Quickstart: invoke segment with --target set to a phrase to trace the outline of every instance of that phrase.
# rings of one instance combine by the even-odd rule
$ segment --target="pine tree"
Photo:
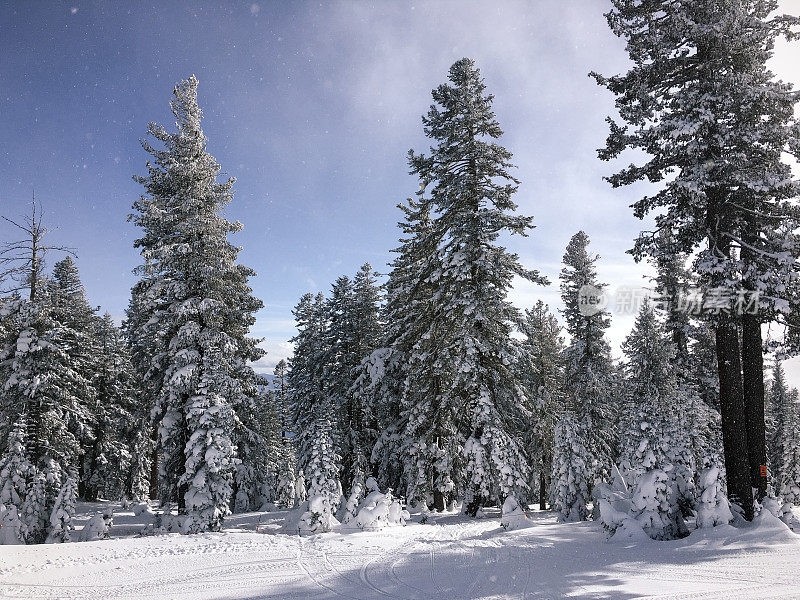
[[[284,450],[281,434],[281,424],[274,392],[268,388],[264,379],[257,398],[246,397],[237,409],[238,421],[235,438],[238,460],[234,482],[234,505],[236,511],[258,510],[265,501],[273,502],[276,498],[278,482]]]
[[[70,542],[70,531],[75,527],[71,524],[75,514],[75,505],[77,497],[77,473],[74,468],[69,470],[66,474],[53,504],[53,508],[49,520],[50,525],[47,540],[49,542]]]
[[[576,416],[585,421],[584,428],[588,436],[586,450],[590,453],[586,458],[594,477],[601,477],[610,473],[614,437],[610,378],[611,370],[610,348],[603,334],[610,324],[609,315],[599,306],[593,307],[582,303],[589,301],[583,292],[593,289],[601,291],[606,285],[598,282],[595,265],[599,257],[588,252],[589,238],[582,230],[571,238],[563,258],[564,266],[560,274],[561,286],[561,295],[565,308],[562,312],[570,340],[565,352],[565,385]]]
[[[132,493],[131,480],[146,476],[146,466],[138,462],[135,457],[142,452],[146,455],[147,449],[141,447],[141,439],[137,437],[141,419],[140,410],[135,401],[135,379],[127,347],[110,315],[106,313],[102,318],[94,319],[92,325],[97,354],[94,358],[95,370],[92,381],[95,392],[95,403],[90,408],[93,415],[92,445],[86,451],[84,462],[85,483],[83,497],[92,502],[100,496],[107,499],[121,498]],[[133,473],[144,469],[144,473]]]
[[[290,368],[288,376],[289,400],[292,411],[292,426],[296,434],[297,467],[302,471],[308,473],[307,467],[311,459],[313,445],[315,441],[315,423],[321,418],[332,420],[334,414],[326,388],[324,376],[326,369],[327,354],[325,343],[328,324],[325,298],[320,294],[314,296],[309,293],[302,296],[293,312],[295,316],[298,333],[292,340],[295,345],[295,351],[289,362]]]
[[[787,415],[783,422],[784,438],[788,442],[784,444],[782,460],[780,466],[779,492],[785,501],[800,506],[800,402],[797,389],[793,389],[790,395],[790,401],[787,407]]]
[[[424,266],[422,276],[435,284],[435,308],[409,358],[407,394],[404,406],[409,457],[407,477],[412,498],[425,500],[429,493],[444,495],[460,485],[466,497],[465,511],[472,515],[487,501],[498,500],[527,487],[528,466],[521,440],[515,435],[529,416],[523,408],[527,402],[519,375],[512,367],[515,346],[510,340],[512,324],[519,321],[519,313],[506,298],[513,277],[517,275],[537,283],[544,282],[536,272],[523,269],[516,256],[495,243],[501,232],[525,235],[533,219],[512,214],[517,209],[512,198],[519,182],[509,173],[511,153],[495,142],[503,134],[491,109],[492,100],[473,61],[465,58],[456,62],[449,71],[449,82],[432,91],[435,103],[423,119],[425,134],[435,142],[429,156],[409,152],[410,171],[421,179],[419,199],[431,208],[431,236],[437,243],[437,254]],[[424,192],[431,185],[430,198]]]
[[[281,359],[274,368],[273,391],[274,402],[278,417],[280,432],[280,448],[276,467],[277,471],[276,494],[276,501],[287,508],[293,506],[295,495],[295,485],[296,455],[293,440],[290,436],[291,410],[288,382],[288,366],[285,360]]]
[[[567,409],[561,415],[555,427],[554,434],[553,466],[550,495],[552,506],[560,521],[581,521],[589,519],[588,504],[590,498],[590,485],[592,474],[592,467],[586,462],[589,455],[586,445],[588,436],[585,427],[585,420],[579,419]]]
[[[654,426],[663,424],[670,415],[672,395],[676,391],[677,380],[673,362],[675,358],[675,347],[667,340],[650,304],[645,300],[640,310],[633,330],[623,343],[623,351],[627,357],[626,374],[629,383],[627,407],[631,414],[626,419],[628,427],[623,436],[624,442],[622,455],[624,467],[640,473],[642,468],[639,462],[646,454],[642,447],[643,443],[649,448],[661,447],[660,438],[648,439],[644,435],[664,435],[664,431],[660,431]],[[657,462],[664,467],[662,456]]]
[[[665,182],[655,194],[634,203],[634,213],[640,217],[657,210],[656,230],[670,233],[677,252],[697,255],[694,265],[701,287],[722,302],[711,320],[715,333],[726,470],[731,497],[742,504],[747,519],[753,517],[751,486],[763,489],[758,462],[763,460],[763,398],[758,392],[758,380],[761,376],[760,322],[785,309],[789,302],[778,294],[765,294],[750,317],[744,310],[743,365],[733,300],[752,291],[777,291],[794,279],[792,237],[766,235],[777,223],[794,219],[786,200],[798,194],[783,152],[797,153],[797,128],[793,112],[796,96],[788,85],[776,81],[766,65],[778,36],[788,34],[797,17],[769,17],[778,4],[771,0],[728,0],[675,2],[660,0],[644,3],[613,0],[613,9],[606,15],[613,33],[625,39],[633,67],[624,75],[609,77],[593,74],[597,81],[617,95],[617,107],[627,127],[608,119],[611,133],[599,157],[608,161],[629,148],[641,149],[649,155],[640,165],[633,164],[608,179],[616,187],[642,180]],[[639,237],[632,252],[636,258],[659,253],[657,237],[648,232]]]
[[[336,425],[337,452],[342,458],[342,483],[350,488],[356,475],[363,478],[368,469],[369,451],[362,399],[354,387],[360,364],[377,346],[381,332],[378,317],[378,292],[373,271],[369,264],[364,264],[352,280],[346,276],[339,277],[333,285],[331,296],[326,305],[328,327],[324,343],[326,353],[326,389],[337,416]]]
[[[78,463],[81,450],[80,440],[70,423],[87,423],[86,400],[93,392],[89,382],[75,369],[68,353],[69,332],[55,321],[47,303],[43,301],[14,300],[5,305],[5,345],[0,353],[0,380],[5,381],[3,399],[3,424],[24,424],[26,434],[24,445],[32,465],[41,471],[49,461],[55,461],[62,471]]]
[[[229,507],[236,449],[232,440],[237,423],[236,409],[255,392],[255,375],[247,363],[264,354],[256,345],[258,341],[246,336],[261,305],[246,282],[255,272],[236,263],[239,250],[228,241],[227,236],[242,229],[241,223],[231,223],[220,214],[232,197],[233,178],[218,184],[219,165],[206,150],[206,139],[200,127],[202,115],[197,102],[197,79],[193,77],[177,84],[170,104],[177,121],[177,133],[169,133],[159,125],[149,124],[148,133],[165,147],[158,150],[145,140],[141,144],[154,157],[154,163],[148,163],[148,177],[134,177],[147,191],[134,205],[133,222],[143,230],[143,236],[134,243],[140,249],[145,262],[138,270],[146,283],[135,293],[132,326],[141,328],[132,336],[135,341],[152,334],[148,349],[155,375],[164,377],[154,383],[155,403],[152,413],[159,428],[159,445],[163,458],[160,469],[166,500],[176,499],[189,516],[192,531],[219,529]]]
[[[12,506],[20,510],[26,494],[28,481],[35,471],[28,459],[28,455],[24,446],[25,433],[23,421],[18,421],[10,431],[4,452],[0,460],[0,504],[8,508]]]
[[[291,409],[289,401],[289,395],[287,375],[288,375],[288,363],[282,358],[275,366],[274,371],[273,388],[276,408],[278,412],[280,420],[281,438],[284,444],[289,443],[289,438],[291,414]]]
[[[48,521],[50,514],[49,508],[50,504],[47,495],[47,480],[44,473],[39,472],[31,482],[27,491],[20,512],[20,517],[23,523],[22,532],[22,540],[29,544],[43,543],[47,539]]]
[[[429,235],[431,224],[429,207],[425,203],[409,198],[406,204],[397,205],[406,218],[399,224],[404,236],[399,247],[392,251],[398,256],[390,263],[392,268],[385,286],[386,300],[381,312],[381,321],[385,324],[380,346],[362,361],[353,389],[354,395],[359,398],[364,414],[366,446],[371,449],[370,463],[377,478],[385,487],[410,490],[410,482],[404,481],[404,472],[411,472],[406,463],[405,440],[406,414],[403,409],[409,358],[413,346],[422,334],[429,320],[435,286],[423,276],[426,264],[436,256],[433,236]]]
[[[528,431],[529,445],[528,455],[534,460],[535,469],[538,473],[538,499],[542,510],[546,509],[547,495],[552,467],[554,429],[559,410],[563,403],[563,360],[564,348],[560,327],[555,316],[549,310],[546,304],[539,300],[533,308],[525,311],[525,317],[521,329],[526,337],[521,348],[521,363],[532,403],[533,423]]]
[[[772,479],[774,487],[777,489],[782,479],[781,469],[787,444],[792,440],[786,437],[788,430],[787,425],[792,413],[789,388],[786,382],[784,369],[780,360],[776,360],[773,370],[773,376],[769,386],[769,393],[767,397],[767,438],[769,443],[768,464],[769,473]]]
[[[340,458],[335,451],[332,435],[332,426],[329,419],[324,416],[320,416],[313,422],[312,429],[314,436],[313,442],[311,445],[308,463],[305,469],[308,479],[308,497],[319,496],[326,496],[332,505],[338,503],[341,492],[341,486],[339,482],[339,471],[338,466]]]

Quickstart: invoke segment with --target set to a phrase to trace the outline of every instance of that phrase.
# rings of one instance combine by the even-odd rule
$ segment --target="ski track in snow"
[[[443,600],[511,598],[537,600],[562,598],[687,600],[764,598],[800,600],[800,578],[795,574],[800,560],[800,537],[774,528],[713,531],[672,542],[606,543],[598,525],[589,523],[557,524],[550,513],[532,513],[530,528],[505,533],[494,519],[471,521],[456,515],[435,516],[429,524],[386,529],[379,532],[351,532],[304,536],[233,531],[227,533],[113,539],[109,541],[28,547],[0,545],[0,598],[42,598],[108,600],[163,598],[179,600],[256,599]]]

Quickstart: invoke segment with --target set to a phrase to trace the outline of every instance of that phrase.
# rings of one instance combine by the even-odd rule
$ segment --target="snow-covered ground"
[[[123,511],[116,514],[112,540],[40,546],[0,546],[0,598],[165,599],[242,599],[281,598],[418,599],[515,598],[552,599],[568,597],[621,599],[642,598],[748,598],[800,599],[800,537],[774,522],[738,529],[728,526],[696,532],[684,540],[669,542],[650,541],[622,544],[608,541],[596,523],[557,524],[551,512],[531,512],[529,528],[505,532],[496,517],[473,521],[454,514],[431,517],[426,525],[416,522],[378,532],[351,531],[302,536],[277,533],[287,513],[281,511],[232,516],[227,531],[221,534],[137,536],[147,518]],[[82,505],[84,513],[100,510],[99,505]]]

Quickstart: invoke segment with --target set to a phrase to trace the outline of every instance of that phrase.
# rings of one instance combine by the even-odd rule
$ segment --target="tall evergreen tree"
[[[325,343],[327,355],[326,370],[327,391],[337,415],[336,422],[338,446],[338,453],[342,459],[342,484],[348,490],[356,481],[363,487],[370,456],[366,431],[364,408],[361,398],[354,386],[360,364],[378,345],[381,332],[378,317],[378,292],[373,271],[369,264],[364,264],[353,280],[343,275],[336,280],[326,307],[329,325]]]
[[[229,242],[227,236],[242,229],[241,224],[228,221],[220,214],[232,197],[233,178],[218,184],[219,165],[206,150],[206,139],[200,127],[202,115],[197,102],[197,79],[193,77],[176,85],[170,107],[177,120],[177,132],[171,134],[157,124],[149,124],[148,133],[165,147],[159,150],[146,141],[141,144],[154,158],[145,177],[134,177],[147,191],[134,205],[133,222],[144,231],[137,243],[145,262],[138,270],[147,283],[137,292],[135,321],[143,327],[134,338],[152,335],[151,362],[164,377],[157,383],[153,415],[159,426],[159,444],[163,457],[160,472],[165,482],[165,500],[175,499],[190,518],[189,530],[218,530],[229,509],[236,452],[232,439],[237,425],[236,409],[256,392],[256,376],[247,364],[263,354],[247,333],[262,302],[253,297],[247,280],[256,273],[236,262],[239,249]]]
[[[779,470],[778,491],[785,500],[795,505],[800,505],[800,442],[800,400],[797,389],[792,389],[789,395],[790,400],[786,409],[787,414],[782,425],[784,431],[783,438],[788,441],[783,447],[783,454]]]
[[[292,411],[292,425],[296,435],[297,465],[300,470],[308,474],[307,468],[311,459],[313,446],[319,433],[318,428],[323,419],[331,429],[335,414],[326,387],[325,377],[328,354],[325,343],[328,329],[326,302],[322,294],[315,296],[308,293],[303,295],[294,310],[298,334],[291,340],[295,345],[294,353],[289,362],[290,369],[288,374],[289,398]],[[325,443],[335,443],[332,430],[325,433],[332,438]],[[340,465],[336,465],[337,475],[340,470]]]
[[[528,454],[533,462],[538,480],[538,500],[543,511],[546,507],[550,476],[552,470],[554,429],[559,411],[563,404],[563,360],[564,348],[560,327],[555,316],[549,310],[546,304],[539,300],[532,309],[526,310],[521,329],[525,336],[521,349],[521,362],[532,405],[533,420],[528,430]]]
[[[95,332],[95,310],[90,306],[74,260],[68,254],[64,259],[54,264],[52,276],[45,284],[46,295],[51,315],[60,332],[61,345],[72,368],[86,384],[74,392],[78,400],[70,427],[80,442],[82,459],[78,465],[78,494],[92,500],[96,499],[96,492],[89,483],[90,476],[89,465],[95,458],[92,454],[96,444],[97,419],[96,408],[98,400],[94,380],[99,367],[100,350]]]
[[[373,472],[382,485],[394,489],[409,489],[410,481],[404,481],[404,475],[412,471],[405,462],[404,439],[407,411],[403,410],[409,359],[412,349],[429,322],[435,285],[423,276],[427,263],[435,257],[436,241],[430,233],[431,224],[430,209],[426,203],[409,198],[406,204],[397,205],[405,217],[398,225],[403,233],[400,246],[392,251],[397,255],[391,264],[391,271],[385,286],[385,303],[382,308],[380,320],[385,324],[379,348],[362,361],[353,390],[364,410],[366,444],[371,450],[370,460]]]
[[[610,348],[605,338],[605,331],[610,325],[609,315],[602,307],[585,304],[591,300],[584,294],[589,290],[601,290],[606,286],[598,281],[595,265],[600,256],[590,254],[588,250],[589,238],[585,232],[580,231],[571,237],[563,258],[564,266],[560,272],[561,296],[565,306],[562,312],[570,340],[565,352],[565,386],[576,417],[585,421],[583,429],[589,437],[586,441],[589,454],[587,461],[595,477],[610,473],[614,440],[611,388],[610,381],[611,367]]]
[[[792,414],[790,391],[786,382],[785,373],[781,361],[776,360],[773,370],[773,375],[769,387],[769,393],[767,397],[767,412],[768,464],[769,473],[773,483],[773,487],[778,490],[780,485],[782,465],[787,444],[798,442],[786,437],[791,427],[790,421]]]
[[[439,251],[423,268],[423,277],[436,285],[434,300],[436,306],[410,356],[405,412],[410,492],[411,498],[424,499],[430,494],[445,494],[460,486],[466,495],[465,512],[473,515],[484,502],[517,493],[527,486],[528,465],[520,439],[515,435],[529,416],[522,408],[527,402],[521,380],[512,366],[514,352],[510,338],[512,323],[519,321],[519,313],[506,298],[514,275],[536,282],[544,281],[536,272],[524,269],[516,256],[495,242],[501,233],[525,235],[533,219],[513,214],[516,208],[512,198],[519,182],[509,172],[511,153],[495,142],[503,134],[491,108],[492,100],[473,61],[465,57],[450,67],[449,81],[433,91],[434,103],[423,120],[425,134],[435,142],[428,155],[409,153],[410,171],[421,179],[420,200],[431,207],[431,233]],[[430,185],[430,197],[424,196]]]
[[[96,342],[97,354],[93,362],[97,366],[92,380],[95,391],[95,403],[91,408],[93,415],[92,446],[87,449],[84,461],[84,477],[86,481],[83,495],[87,500],[94,501],[100,496],[109,500],[133,495],[133,481],[146,475],[140,472],[143,466],[135,458],[142,450],[146,453],[137,434],[141,418],[134,393],[135,379],[127,347],[110,315],[106,313],[102,318],[94,319],[92,336]],[[142,495],[138,489],[136,495]]]
[[[680,253],[698,253],[694,264],[700,283],[715,299],[714,321],[726,468],[730,496],[742,504],[747,518],[753,518],[751,486],[764,490],[759,465],[764,463],[763,397],[758,394],[761,359],[759,322],[789,304],[777,294],[764,294],[752,317],[746,315],[743,366],[733,299],[753,291],[777,291],[793,278],[792,239],[766,235],[777,223],[794,217],[785,200],[798,194],[783,152],[798,153],[797,128],[793,112],[797,97],[786,84],[776,81],[766,65],[778,36],[788,34],[797,17],[769,17],[778,5],[774,0],[650,1],[613,0],[613,8],[606,17],[613,32],[627,41],[627,49],[634,66],[624,75],[594,78],[617,95],[617,108],[627,127],[608,119],[611,131],[600,157],[611,160],[627,148],[641,149],[650,156],[640,164],[631,165],[608,179],[615,187],[646,179],[664,183],[658,192],[633,204],[639,218],[657,209],[656,228],[670,233]],[[635,257],[659,253],[654,235],[642,234],[632,251]]]

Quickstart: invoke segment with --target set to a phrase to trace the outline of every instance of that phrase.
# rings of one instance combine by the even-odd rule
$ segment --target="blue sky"
[[[125,219],[141,189],[130,176],[144,173],[148,156],[138,144],[150,120],[173,127],[168,103],[175,81],[196,74],[209,149],[225,172],[237,178],[235,199],[226,213],[246,226],[233,240],[243,247],[240,260],[260,273],[251,284],[265,304],[253,333],[266,339],[265,370],[290,352],[291,308],[304,291],[327,291],[335,276],[352,273],[366,260],[382,272],[397,241],[398,204],[419,186],[408,173],[406,152],[428,148],[419,119],[431,103],[430,90],[445,80],[448,67],[463,55],[475,59],[495,100],[496,116],[506,133],[502,141],[513,153],[521,185],[516,198],[522,213],[534,215],[537,228],[527,237],[508,241],[527,267],[539,268],[556,284],[563,249],[572,233],[583,228],[602,257],[598,272],[613,287],[642,284],[646,269],[624,253],[643,224],[632,216],[629,205],[647,190],[643,185],[615,191],[602,180],[614,167],[595,158],[607,132],[603,117],[613,112],[613,98],[586,75],[592,69],[608,74],[626,69],[624,45],[609,32],[603,14],[608,4],[602,0],[537,1],[523,2],[438,2],[240,3],[168,2],[149,4],[111,2],[3,3],[0,7],[0,214],[18,216],[27,212],[34,187],[50,225],[59,227],[51,239],[77,248],[80,271],[92,301],[119,319],[124,313],[139,257],[132,243],[139,233]],[[800,49],[781,44],[774,67],[783,78],[800,83]],[[544,289],[519,283],[511,296],[522,308],[541,298],[558,308],[557,284]],[[632,325],[632,317],[617,317],[609,337],[616,347]],[[0,239],[8,239],[12,231],[1,225]],[[800,384],[800,369],[794,369],[794,384]]]

